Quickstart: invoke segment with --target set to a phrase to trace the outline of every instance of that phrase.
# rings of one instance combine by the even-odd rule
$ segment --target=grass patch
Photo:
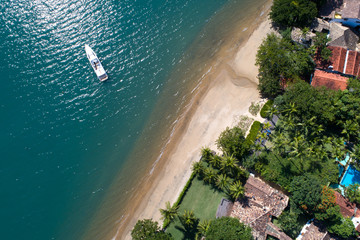
[[[211,185],[206,185],[201,179],[200,181],[196,176],[192,181],[190,188],[187,191],[180,205],[178,212],[179,216],[183,214],[185,210],[193,210],[196,217],[200,219],[200,221],[205,220],[215,219],[216,215],[217,208],[219,204],[222,197],[226,197],[226,194],[212,188]],[[183,227],[178,218],[174,222],[170,224],[166,231],[167,232],[171,233],[175,240],[185,239],[191,239],[191,235],[183,231]]]

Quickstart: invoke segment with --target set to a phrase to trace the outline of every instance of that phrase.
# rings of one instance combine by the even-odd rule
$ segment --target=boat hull
[[[99,80],[102,81],[102,82],[107,80],[108,78],[108,76],[100,61],[95,53],[89,46],[90,45],[85,44],[85,51],[88,59],[91,65]]]

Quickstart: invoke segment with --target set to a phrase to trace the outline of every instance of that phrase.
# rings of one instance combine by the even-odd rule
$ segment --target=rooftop
[[[352,203],[347,199],[339,193],[335,191],[336,203],[336,204],[340,206],[340,210],[341,214],[345,217],[351,217],[355,215],[356,209],[356,205],[353,203]]]
[[[320,224],[319,222],[314,222],[314,221],[310,223],[312,224],[306,224],[303,228],[297,240],[326,240],[330,239],[330,236],[325,227]]]
[[[324,86],[328,88],[328,89],[339,90],[345,90],[347,87],[347,80],[349,79],[338,74],[328,72],[317,69],[316,68],[314,75],[312,79],[311,85],[315,87]]]
[[[323,17],[334,18],[335,12],[341,14],[342,18],[360,18],[360,5],[358,0],[327,0],[327,2],[320,10],[320,16]]]
[[[250,176],[245,185],[245,195],[243,199],[234,203],[230,215],[232,217],[238,218],[242,222],[253,228],[253,236],[259,240],[266,239],[267,235],[283,236],[281,239],[287,239],[285,234],[271,226],[271,216],[275,216],[278,217],[286,207],[289,199],[286,195],[270,186],[260,179],[252,176]],[[277,235],[273,233],[277,231]]]

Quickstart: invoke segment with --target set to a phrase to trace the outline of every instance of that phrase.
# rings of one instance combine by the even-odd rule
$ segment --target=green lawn
[[[206,220],[215,219],[217,208],[220,203],[221,198],[226,196],[225,194],[214,189],[209,185],[205,185],[202,180],[199,180],[195,177],[183,200],[180,205],[178,213],[181,215],[184,213],[184,210],[193,210],[196,217],[202,220]],[[177,219],[167,228],[167,232],[171,233],[175,240],[188,239],[192,239],[193,235],[185,233],[182,229],[183,229],[182,225],[178,219]]]

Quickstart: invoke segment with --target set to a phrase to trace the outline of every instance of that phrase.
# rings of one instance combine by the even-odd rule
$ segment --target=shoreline
[[[122,191],[121,183],[125,182],[128,172],[119,172],[118,177],[112,185],[105,199],[99,207],[89,225],[88,230],[84,232],[82,239],[131,239],[130,233],[138,219],[151,218],[161,224],[159,208],[165,208],[165,202],[174,203],[191,175],[192,162],[200,160],[201,147],[209,147],[217,151],[215,141],[223,130],[238,123],[239,115],[247,115],[259,121],[247,111],[251,103],[261,101],[257,86],[257,68],[254,64],[257,50],[263,39],[270,30],[270,23],[267,16],[273,0],[260,0],[259,4],[250,4],[246,14],[238,15],[240,9],[214,18],[215,30],[202,32],[185,55],[188,56],[187,61],[181,61],[180,67],[175,70],[172,75],[181,85],[177,84],[168,86],[173,89],[159,99],[160,105],[152,112],[153,116],[164,116],[157,128],[152,125],[147,126],[147,132],[142,134],[147,137],[139,140],[138,147],[139,151],[134,151],[131,157],[133,161],[128,161],[123,169],[133,169],[131,179],[137,179],[131,183],[127,191]],[[182,95],[181,109],[176,104],[176,115],[168,119],[169,110],[164,111],[162,102],[172,98],[174,93]],[[144,158],[151,159],[145,165],[143,162]],[[191,82],[184,85],[185,80]],[[184,69],[189,75],[183,74]],[[179,87],[184,91],[179,93]],[[202,48],[203,44],[208,47]]]
[[[257,102],[262,101],[257,89],[258,82],[257,77],[258,70],[255,64],[255,58],[257,49],[263,39],[271,30],[270,22],[267,18],[269,7],[254,27],[254,30],[244,43],[233,50],[233,53],[227,53],[226,60],[219,65],[216,72],[210,75],[209,83],[199,87],[195,97],[191,101],[190,107],[185,113],[164,153],[163,157],[168,158],[164,163],[159,162],[154,173],[156,177],[147,183],[144,187],[147,191],[141,202],[137,202],[138,207],[131,217],[122,231],[118,231],[112,239],[117,239],[124,233],[121,239],[131,239],[130,232],[137,220],[140,219],[150,218],[161,223],[160,218],[161,217],[159,209],[165,207],[165,202],[170,201],[171,205],[175,202],[191,174],[191,167],[193,162],[199,160],[201,147],[209,147],[214,150],[217,150],[215,141],[223,130],[234,125],[238,116],[243,115],[249,115],[248,110],[251,102]]]

